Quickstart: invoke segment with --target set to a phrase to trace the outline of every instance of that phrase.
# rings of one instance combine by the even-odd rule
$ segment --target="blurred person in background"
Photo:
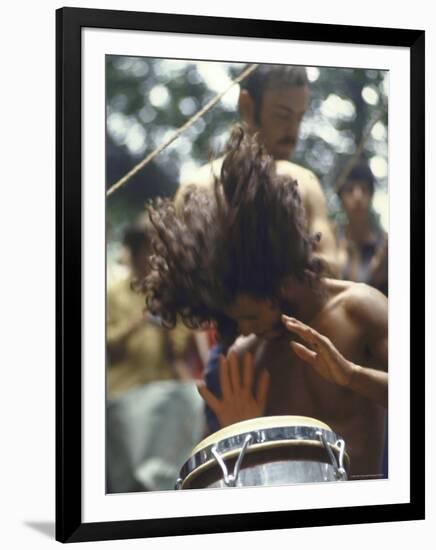
[[[346,217],[345,223],[338,225],[337,232],[342,279],[365,283],[378,289],[387,296],[388,292],[388,237],[371,206],[375,189],[375,178],[366,160],[361,159],[356,163],[344,181],[337,189],[341,205]]]
[[[240,83],[239,110],[241,120],[249,134],[257,134],[267,151],[276,161],[277,174],[288,176],[298,182],[298,188],[306,214],[308,229],[321,237],[316,246],[316,255],[323,263],[324,269],[334,276],[339,274],[336,243],[333,229],[329,220],[326,200],[319,181],[313,172],[289,160],[293,153],[297,143],[301,122],[309,106],[310,96],[309,84],[306,68],[298,66],[264,64],[259,66]],[[212,189],[214,177],[219,178],[224,157],[223,156],[201,167],[192,179],[182,182],[176,195],[176,205],[179,209],[191,185]]]
[[[147,274],[151,245],[151,226],[144,218],[126,229],[123,240],[124,250],[123,262],[128,266],[128,275],[111,286],[107,293],[107,481],[108,492],[122,492],[173,489],[179,469],[202,434],[204,427],[202,408],[192,378],[197,375],[199,359],[194,334],[181,324],[171,332],[163,328],[160,319],[145,312],[145,301],[143,296],[134,289],[134,282]]]

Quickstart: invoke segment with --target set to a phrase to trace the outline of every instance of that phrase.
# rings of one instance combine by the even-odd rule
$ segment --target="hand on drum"
[[[218,398],[203,385],[198,385],[198,391],[210,408],[216,415],[221,428],[247,419],[263,416],[265,410],[269,384],[269,373],[264,369],[260,374],[255,391],[253,391],[254,368],[251,354],[245,353],[240,361],[235,353],[229,352],[227,358],[221,355],[219,361],[219,377],[222,397]]]
[[[349,386],[355,367],[355,365],[343,357],[330,340],[330,339],[322,335],[315,330],[294,318],[289,317],[282,315],[283,322],[287,329],[298,336],[303,340],[306,345],[293,341],[290,344],[293,350],[299,358],[313,367],[318,374],[327,380],[342,386]]]

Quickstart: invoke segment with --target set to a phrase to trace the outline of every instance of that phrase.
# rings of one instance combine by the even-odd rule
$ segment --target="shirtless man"
[[[273,156],[277,163],[277,173],[289,176],[297,181],[310,233],[321,233],[321,240],[316,246],[316,255],[323,261],[324,269],[334,276],[339,276],[339,267],[334,233],[329,221],[325,197],[319,182],[314,173],[288,160],[296,147],[300,125],[309,104],[310,95],[306,71],[305,67],[265,64],[260,66],[242,82],[239,100],[239,110],[242,122],[251,134],[258,133],[259,138],[265,146],[269,154]],[[219,177],[224,156],[204,166],[189,180],[181,183],[175,199],[176,205],[180,206],[191,184],[201,188],[212,189],[214,177]]]
[[[351,462],[351,476],[365,478],[378,476],[383,443],[385,410],[387,406],[388,376],[387,300],[379,291],[364,284],[321,278],[319,262],[312,254],[314,240],[309,234],[296,184],[286,177],[277,175],[274,162],[251,137],[237,127],[233,132],[215,194],[206,194],[193,190],[185,204],[182,218],[177,216],[171,203],[160,203],[159,208],[150,208],[150,213],[157,235],[153,270],[144,283],[149,293],[148,306],[152,313],[162,316],[167,326],[173,326],[180,315],[189,326],[200,327],[213,322],[226,349],[236,340],[227,358],[220,357],[220,387],[216,395],[205,386],[199,392],[217,416],[220,427],[239,421],[263,415],[305,415],[324,422],[345,439]]]
[[[386,295],[388,294],[388,236],[374,214],[371,207],[375,189],[375,179],[367,162],[362,158],[351,170],[346,179],[336,190],[346,217],[346,222],[337,226],[338,242],[338,257],[341,267],[341,278],[366,283],[378,289]]]

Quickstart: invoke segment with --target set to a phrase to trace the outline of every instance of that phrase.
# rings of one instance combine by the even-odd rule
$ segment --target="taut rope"
[[[184,124],[174,132],[172,136],[156,148],[107,190],[106,195],[109,196],[115,191],[120,188],[125,184],[136,174],[141,170],[152,160],[183,133],[187,129],[191,126],[220,100],[235,84],[239,83],[257,68],[258,64],[251,64],[234,80],[221,92],[219,93],[213,98],[200,110],[195,114]]]

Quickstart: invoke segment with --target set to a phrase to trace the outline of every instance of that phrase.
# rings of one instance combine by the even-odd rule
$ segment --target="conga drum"
[[[190,457],[182,467],[175,489],[190,489],[281,485],[312,482],[343,481],[348,479],[349,465],[349,458],[345,450],[345,442],[324,423],[312,418],[299,416],[273,416],[251,419],[228,426],[214,433],[199,443],[192,452]]]

